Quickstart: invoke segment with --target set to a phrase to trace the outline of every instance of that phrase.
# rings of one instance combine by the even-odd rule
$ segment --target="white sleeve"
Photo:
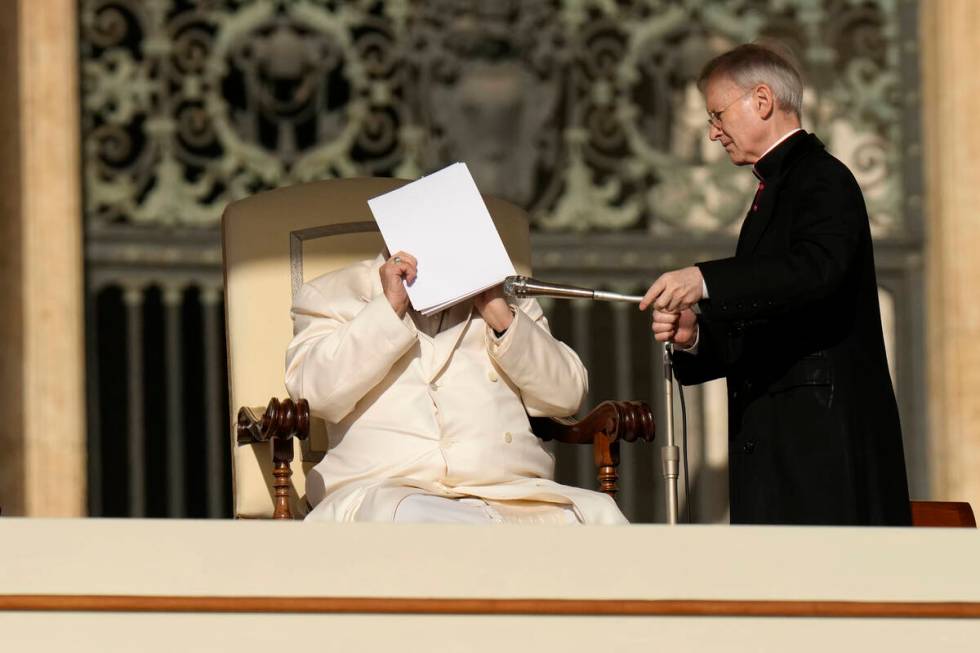
[[[387,375],[394,363],[408,351],[418,338],[415,326],[407,315],[400,319],[382,294],[365,303],[352,297],[328,298],[313,286],[306,283],[296,295],[292,311],[296,333],[286,352],[286,386],[292,398],[305,398],[315,412],[334,424],[350,413],[361,398]]]
[[[524,300],[516,307],[514,320],[502,336],[498,339],[487,325],[487,340],[489,355],[520,391],[527,412],[533,416],[559,417],[572,415],[577,411],[588,390],[587,371],[576,353],[569,347],[552,336],[542,310],[537,300]]]

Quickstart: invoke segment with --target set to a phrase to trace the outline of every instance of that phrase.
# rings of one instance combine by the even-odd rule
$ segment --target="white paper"
[[[498,284],[515,272],[487,208],[465,163],[456,163],[368,201],[369,205],[390,253],[403,251],[414,256],[418,262],[418,274],[414,283],[406,286],[410,301],[416,310],[427,315],[450,306]]]

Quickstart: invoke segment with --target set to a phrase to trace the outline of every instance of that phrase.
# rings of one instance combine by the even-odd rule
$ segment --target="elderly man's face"
[[[763,126],[760,117],[753,107],[753,89],[742,88],[726,77],[716,77],[710,79],[705,87],[705,101],[710,120],[707,134],[710,140],[719,142],[724,148],[735,165],[753,164],[760,157],[759,144]]]

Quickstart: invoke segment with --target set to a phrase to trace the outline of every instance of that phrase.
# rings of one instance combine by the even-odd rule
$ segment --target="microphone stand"
[[[667,427],[667,441],[661,448],[662,471],[665,485],[666,510],[667,524],[676,525],[678,521],[678,477],[679,449],[676,445],[674,433],[673,398],[673,376],[672,363],[673,345],[669,342],[665,342],[663,352],[664,390],[665,408]]]
[[[678,490],[679,448],[676,444],[674,433],[673,398],[673,375],[672,362],[673,346],[669,342],[664,344],[663,357],[664,388],[667,434],[667,441],[661,448],[662,471],[665,485],[666,513],[667,523],[675,526],[678,522]],[[639,304],[642,300],[642,296],[582,288],[568,285],[543,282],[524,276],[509,276],[504,280],[503,289],[505,294],[518,298],[525,298],[534,296],[567,299],[577,298],[604,301],[619,301]]]
[[[545,282],[524,276],[507,276],[503,283],[503,293],[521,299],[534,296],[564,299],[585,299],[603,301],[614,301],[635,303],[639,304],[644,296],[638,295],[629,295],[608,291],[588,289],[569,285]]]

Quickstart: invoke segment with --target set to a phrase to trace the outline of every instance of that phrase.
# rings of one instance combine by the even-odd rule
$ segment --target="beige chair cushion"
[[[227,206],[222,222],[231,418],[234,516],[249,518],[272,517],[273,507],[271,446],[267,445],[238,446],[235,439],[235,420],[240,406],[265,406],[272,397],[285,398],[284,373],[285,351],[294,333],[290,313],[293,294],[303,282],[350,264],[375,257],[384,246],[366,201],[409,182],[385,177],[318,181],[262,193]],[[530,274],[530,245],[526,212],[516,206],[493,197],[484,198],[515,268],[522,274]],[[292,508],[294,515],[303,516],[308,510],[305,498],[305,474],[324,455],[326,436],[324,422],[314,419],[309,443],[295,443],[292,483]]]

